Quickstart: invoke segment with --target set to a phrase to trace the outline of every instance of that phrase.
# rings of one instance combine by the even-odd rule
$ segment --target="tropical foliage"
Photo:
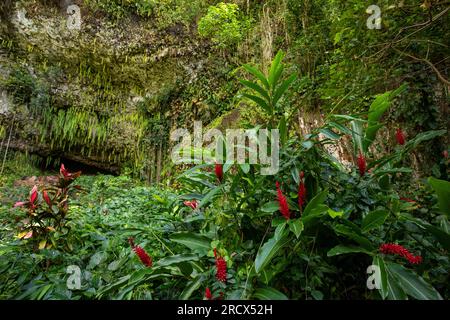
[[[448,47],[441,39],[448,39],[448,3],[429,1],[381,1],[381,29],[367,29],[367,4],[360,1],[250,1],[112,0],[79,1],[89,27],[81,30],[78,50],[49,53],[39,48],[39,41],[24,47],[23,36],[0,24],[7,35],[0,45],[0,83],[2,107],[0,111],[0,299],[124,299],[197,299],[215,300],[244,299],[303,299],[440,300],[449,298],[450,200],[450,161],[448,155]],[[169,160],[171,128],[192,128],[199,119],[210,129],[245,128],[257,134],[273,129],[279,135],[267,137],[264,146],[280,146],[275,170],[267,174],[265,163],[228,161],[229,149],[220,157],[204,146],[190,150],[215,157],[211,163],[175,164]],[[51,5],[44,1],[22,2],[36,10]],[[125,25],[126,31],[109,43],[102,41]],[[111,24],[93,27],[97,17]],[[250,145],[237,145],[251,155]],[[2,9],[0,18],[9,17]]]

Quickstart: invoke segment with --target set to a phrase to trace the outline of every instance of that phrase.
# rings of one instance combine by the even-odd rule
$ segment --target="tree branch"
[[[431,68],[436,74],[440,80],[441,81],[445,84],[450,87],[450,81],[444,77],[434,64],[427,59],[421,58],[416,57],[410,54],[399,51],[401,50],[395,49],[394,49],[402,55],[404,55],[416,61],[421,62],[428,64]]]

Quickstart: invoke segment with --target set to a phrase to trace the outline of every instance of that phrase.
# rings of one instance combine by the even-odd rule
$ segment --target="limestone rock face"
[[[11,102],[8,96],[6,91],[2,90],[0,92],[0,115],[6,115],[8,114],[11,107]]]
[[[154,153],[152,146],[155,142],[165,144],[171,127],[182,124],[189,116],[192,103],[179,97],[186,86],[195,84],[204,68],[207,57],[207,45],[197,37],[196,28],[188,25],[159,29],[151,20],[131,16],[118,21],[89,7],[82,1],[73,0],[43,1],[23,1],[9,2],[10,12],[1,20],[0,69],[0,125],[10,126],[12,113],[16,115],[11,145],[13,149],[31,152],[48,157],[62,157],[74,159],[105,169],[112,168],[119,170],[125,166],[142,166],[146,158],[152,158]],[[79,8],[80,29],[69,27],[75,11],[66,10],[70,5]]]

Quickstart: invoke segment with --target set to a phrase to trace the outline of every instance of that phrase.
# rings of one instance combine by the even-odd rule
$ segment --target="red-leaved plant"
[[[35,244],[41,249],[51,246],[49,233],[55,231],[62,231],[63,228],[68,229],[66,225],[68,212],[69,192],[73,189],[81,190],[80,186],[72,186],[72,183],[81,175],[81,171],[73,173],[68,172],[62,163],[60,170],[59,179],[57,185],[46,186],[40,191],[36,185],[31,189],[28,201],[20,201],[15,203],[14,207],[21,207],[26,209],[27,215],[26,219],[22,220],[21,232],[18,238],[25,239],[32,239]],[[53,240],[51,244],[56,244]]]

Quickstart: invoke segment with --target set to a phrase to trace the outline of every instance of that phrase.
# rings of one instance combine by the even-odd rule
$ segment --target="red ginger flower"
[[[404,145],[405,143],[405,136],[402,130],[400,129],[402,128],[398,128],[396,131],[396,139],[398,144],[400,145]]]
[[[197,208],[198,204],[196,200],[192,200],[194,201],[184,201],[184,203],[185,205],[191,207],[194,211]]]
[[[152,259],[145,250],[141,247],[134,244],[134,239],[130,237],[128,240],[133,250],[136,254],[142,263],[147,267],[152,267],[153,262]]]
[[[400,245],[392,243],[388,243],[386,244],[382,244],[379,249],[381,253],[385,254],[389,254],[398,255],[403,257],[408,260],[411,264],[420,264],[422,261],[422,257],[418,255],[419,256],[415,256],[410,253],[407,249]]]
[[[445,150],[445,152],[444,150],[442,154],[445,159],[448,159],[449,155],[447,150]]]
[[[282,214],[286,219],[290,219],[290,213],[288,204],[286,198],[283,194],[280,188],[279,182],[277,180],[276,184],[277,192],[277,198],[279,205],[279,209]]]
[[[215,165],[215,174],[219,181],[222,182],[223,178],[223,165],[218,163],[217,163]]]
[[[216,266],[216,276],[217,280],[222,282],[224,283],[226,282],[227,274],[227,266],[226,262],[223,257],[219,257],[217,253],[217,249],[215,247],[214,249],[214,254]]]
[[[300,182],[298,192],[298,200],[299,206],[301,211],[302,210],[304,203],[305,205],[306,199],[306,188],[304,182],[304,173],[302,170],[300,173]]]
[[[360,176],[364,176],[364,175],[366,171],[366,161],[363,155],[360,150],[357,160],[357,163],[360,175]]]
[[[205,291],[205,298],[208,300],[212,300],[212,295],[210,289],[207,287]]]
[[[139,246],[135,246],[133,249],[136,254],[144,265],[148,267],[152,267],[153,262],[152,259],[143,248]]]

